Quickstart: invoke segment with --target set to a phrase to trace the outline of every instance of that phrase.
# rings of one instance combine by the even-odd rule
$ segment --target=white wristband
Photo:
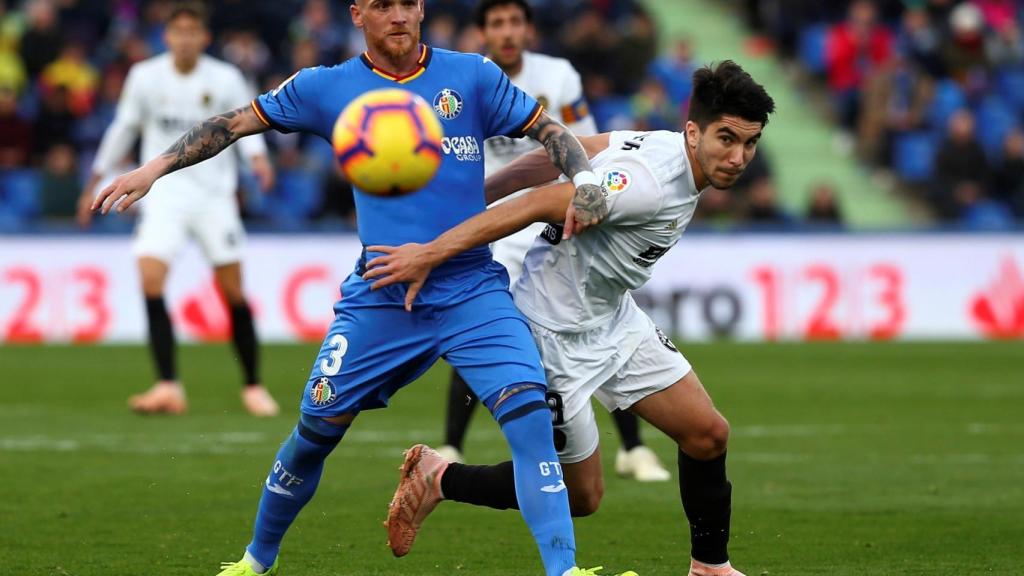
[[[572,180],[574,185],[577,189],[584,185],[589,184],[597,186],[600,186],[602,181],[594,172],[588,170],[580,172],[574,176]]]

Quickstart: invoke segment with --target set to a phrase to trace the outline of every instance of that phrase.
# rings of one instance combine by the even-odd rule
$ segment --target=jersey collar
[[[359,59],[373,72],[385,78],[401,84],[407,83],[417,78],[424,73],[431,60],[432,50],[428,45],[422,43],[420,57],[417,62],[417,66],[414,70],[407,74],[402,76],[397,76],[377,67],[371,59],[368,53],[364,52]]]

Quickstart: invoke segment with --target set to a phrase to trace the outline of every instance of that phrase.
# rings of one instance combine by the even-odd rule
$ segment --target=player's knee
[[[603,497],[604,489],[603,480],[598,478],[581,489],[574,489],[569,491],[570,510],[573,517],[583,517],[591,515],[597,512]]]
[[[164,278],[161,276],[143,274],[141,278],[142,291],[145,297],[151,299],[163,297],[164,287]]]
[[[730,431],[729,423],[724,417],[716,413],[715,417],[710,420],[698,433],[680,442],[680,448],[692,457],[701,460],[708,460],[713,459],[726,452]]]
[[[236,307],[246,304],[244,294],[241,287],[226,283],[219,283],[218,286],[227,304],[232,307]]]
[[[354,421],[356,414],[352,413],[348,413],[333,417],[323,417],[322,420],[329,424],[336,426],[348,426]]]

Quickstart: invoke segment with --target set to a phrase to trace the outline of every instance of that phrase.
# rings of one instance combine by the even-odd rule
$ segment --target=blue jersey
[[[493,136],[521,137],[540,117],[542,109],[535,99],[513,85],[500,68],[483,56],[430,48],[423,45],[417,69],[405,77],[396,77],[376,67],[366,54],[336,66],[303,69],[272,91],[258,97],[252,104],[258,115],[267,126],[283,132],[301,131],[316,134],[329,142],[336,119],[347,104],[367,91],[399,85],[430,102],[442,124],[444,132],[442,163],[435,178],[422,190],[402,197],[381,197],[355,191],[359,235],[363,245],[399,245],[410,242],[425,243],[485,209],[483,186],[484,178],[483,141]],[[435,275],[485,265],[491,256],[487,246],[468,251],[438,268]]]

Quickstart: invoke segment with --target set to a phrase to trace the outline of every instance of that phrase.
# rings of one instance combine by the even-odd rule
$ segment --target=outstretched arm
[[[546,114],[542,114],[538,120],[526,131],[526,135],[540,142],[546,149],[551,162],[568,177],[573,180],[576,190],[572,204],[567,210],[564,234],[566,238],[574,232],[579,232],[602,221],[607,217],[608,209],[607,204],[600,180],[593,172],[585,149],[570,131]]]
[[[251,106],[245,106],[210,118],[198,124],[176,141],[162,154],[150,160],[139,168],[117,178],[94,199],[92,210],[100,209],[105,215],[121,198],[125,198],[117,207],[117,212],[122,212],[146,195],[155,181],[165,175],[216,156],[240,138],[265,131],[269,128],[260,120]]]
[[[526,194],[478,214],[446,232],[428,244],[409,243],[399,247],[379,246],[368,246],[367,251],[385,254],[369,261],[363,278],[367,280],[378,278],[371,288],[375,289],[398,283],[410,283],[405,304],[407,310],[411,310],[413,300],[432,270],[456,255],[472,248],[484,245],[523,229],[537,221],[560,222],[572,202],[574,188],[572,184],[564,183],[533,190]]]
[[[562,172],[552,163],[546,149],[538,149],[521,156],[505,167],[487,178],[485,182],[485,198],[488,205],[520,190],[539,186],[557,179]],[[609,133],[580,137],[579,141],[583,146],[588,158],[592,158],[608,147],[609,139]]]

